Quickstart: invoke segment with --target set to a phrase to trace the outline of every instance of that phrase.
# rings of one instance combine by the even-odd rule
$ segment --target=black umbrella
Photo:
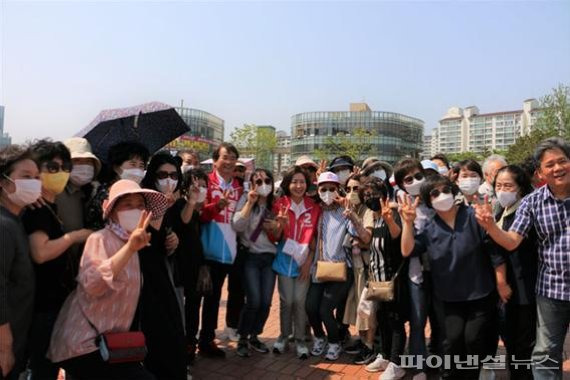
[[[119,142],[132,141],[140,143],[146,147],[152,154],[173,140],[185,133],[190,131],[189,127],[174,108],[164,103],[154,102],[127,108],[115,109],[101,111],[94,121],[76,135],[87,139],[91,144],[93,151],[102,161],[106,161],[109,148]]]

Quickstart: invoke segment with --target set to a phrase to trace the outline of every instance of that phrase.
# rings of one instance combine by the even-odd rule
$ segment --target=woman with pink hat
[[[84,379],[155,379],[139,362],[129,362],[118,364],[112,364],[104,360],[104,348],[97,345],[99,335],[110,332],[129,332],[134,323],[142,282],[137,252],[149,244],[151,236],[146,230],[151,220],[162,217],[167,209],[167,202],[164,195],[156,191],[141,189],[137,183],[130,180],[119,180],[111,186],[108,199],[103,202],[103,217],[106,223],[104,228],[90,235],[85,246],[77,279],[79,285],[66,300],[55,325],[48,354],[50,360],[63,368],[74,377]]]

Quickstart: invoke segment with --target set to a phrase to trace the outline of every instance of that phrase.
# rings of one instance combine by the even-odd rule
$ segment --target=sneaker
[[[427,380],[427,374],[426,376],[425,372],[418,372],[420,373],[416,373],[412,378],[412,380]]]
[[[249,345],[247,340],[245,339],[240,339],[237,346],[237,355],[241,357],[249,357],[250,355]]]
[[[380,380],[396,380],[401,379],[405,376],[406,372],[404,369],[392,362],[390,362],[386,369],[382,374],[379,379]]]
[[[226,327],[225,332],[226,339],[233,342],[237,342],[240,340],[240,336],[237,332],[237,329],[229,327]]]
[[[249,342],[251,348],[258,352],[263,353],[269,353],[269,350],[267,346],[256,337],[250,337]]]
[[[365,370],[369,372],[377,372],[385,370],[388,367],[389,361],[383,358],[384,357],[380,354],[376,355],[376,359],[365,367]]]
[[[301,359],[303,360],[308,358],[309,356],[309,351],[307,345],[302,341],[298,341],[296,344],[296,352],[297,358]]]
[[[363,346],[365,346],[362,342],[360,339],[358,340],[352,344],[351,344],[344,348],[344,352],[348,353],[349,354],[357,354],[361,351]]]
[[[327,354],[325,355],[325,359],[331,361],[336,361],[339,357],[342,350],[342,347],[340,343],[330,343],[328,346]]]
[[[187,354],[188,362],[191,363],[194,361],[196,354],[196,349],[197,349],[195,344],[188,344],[187,347]]]
[[[361,350],[355,358],[354,363],[359,365],[368,364],[375,360],[376,356],[373,350],[369,348],[365,345],[363,343]]]
[[[273,346],[273,353],[278,354],[283,354],[288,348],[288,339],[279,336]]]
[[[325,349],[327,343],[326,338],[322,337],[324,338],[315,337],[313,342],[313,346],[311,350],[311,355],[316,356],[321,356],[323,353]]]
[[[199,345],[199,353],[203,356],[209,357],[212,358],[225,358],[226,354],[223,350],[218,347],[215,342],[211,342],[203,345]]]

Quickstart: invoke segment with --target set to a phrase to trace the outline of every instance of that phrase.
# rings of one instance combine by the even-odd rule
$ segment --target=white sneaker
[[[412,377],[412,380],[427,380],[427,374],[426,376],[425,372],[420,372],[416,374]]]
[[[273,353],[278,354],[283,354],[286,350],[288,347],[288,339],[283,337],[279,336],[273,346]]]
[[[307,359],[309,356],[309,351],[307,345],[302,341],[297,341],[296,346],[296,354],[299,359]]]
[[[376,355],[376,359],[365,367],[365,370],[369,372],[377,372],[385,370],[388,367],[389,361],[383,358],[384,357],[380,354]]]
[[[233,342],[238,342],[240,338],[240,336],[237,332],[237,329],[226,327],[227,339]]]
[[[327,355],[326,353],[325,359],[331,361],[336,361],[339,357],[342,350],[341,344],[337,343],[337,344],[332,343],[328,345]]]
[[[386,369],[379,378],[379,380],[396,380],[401,379],[405,376],[406,372],[404,369],[392,362],[391,361]]]
[[[313,343],[313,345],[311,351],[311,355],[316,356],[321,356],[323,353],[325,349],[327,343],[326,338],[321,338],[315,337]]]

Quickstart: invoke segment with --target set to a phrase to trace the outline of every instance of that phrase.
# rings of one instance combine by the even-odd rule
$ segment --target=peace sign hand
[[[279,228],[283,228],[287,226],[289,223],[289,217],[288,215],[289,207],[285,205],[281,205],[277,217],[276,215],[276,220],[279,224]]]
[[[224,191],[222,196],[219,199],[217,203],[217,206],[220,211],[222,211],[229,203],[228,196],[229,198],[230,192],[231,191],[227,190],[225,191]]]
[[[408,194],[405,194],[398,200],[400,216],[405,223],[412,224],[416,217],[416,209],[419,204],[419,197],[416,198],[414,202]]]
[[[483,201],[478,200],[471,205],[474,209],[477,222],[486,230],[488,230],[495,223],[494,219],[491,205],[488,200],[488,195],[485,196]]]
[[[250,190],[247,195],[247,202],[248,202],[252,205],[254,205],[257,201],[259,196],[257,192],[254,190]]]
[[[151,234],[146,231],[152,217],[152,212],[144,210],[141,214],[136,228],[132,231],[130,236],[127,242],[131,251],[138,251],[143,248],[149,245],[150,243]]]
[[[384,221],[388,223],[389,222],[393,221],[393,212],[390,206],[390,202],[388,197],[386,197],[385,200],[381,198],[380,200],[381,204],[381,216]]]
[[[318,168],[316,173],[317,177],[324,172],[326,172],[327,165],[327,161],[325,160],[320,160]]]

